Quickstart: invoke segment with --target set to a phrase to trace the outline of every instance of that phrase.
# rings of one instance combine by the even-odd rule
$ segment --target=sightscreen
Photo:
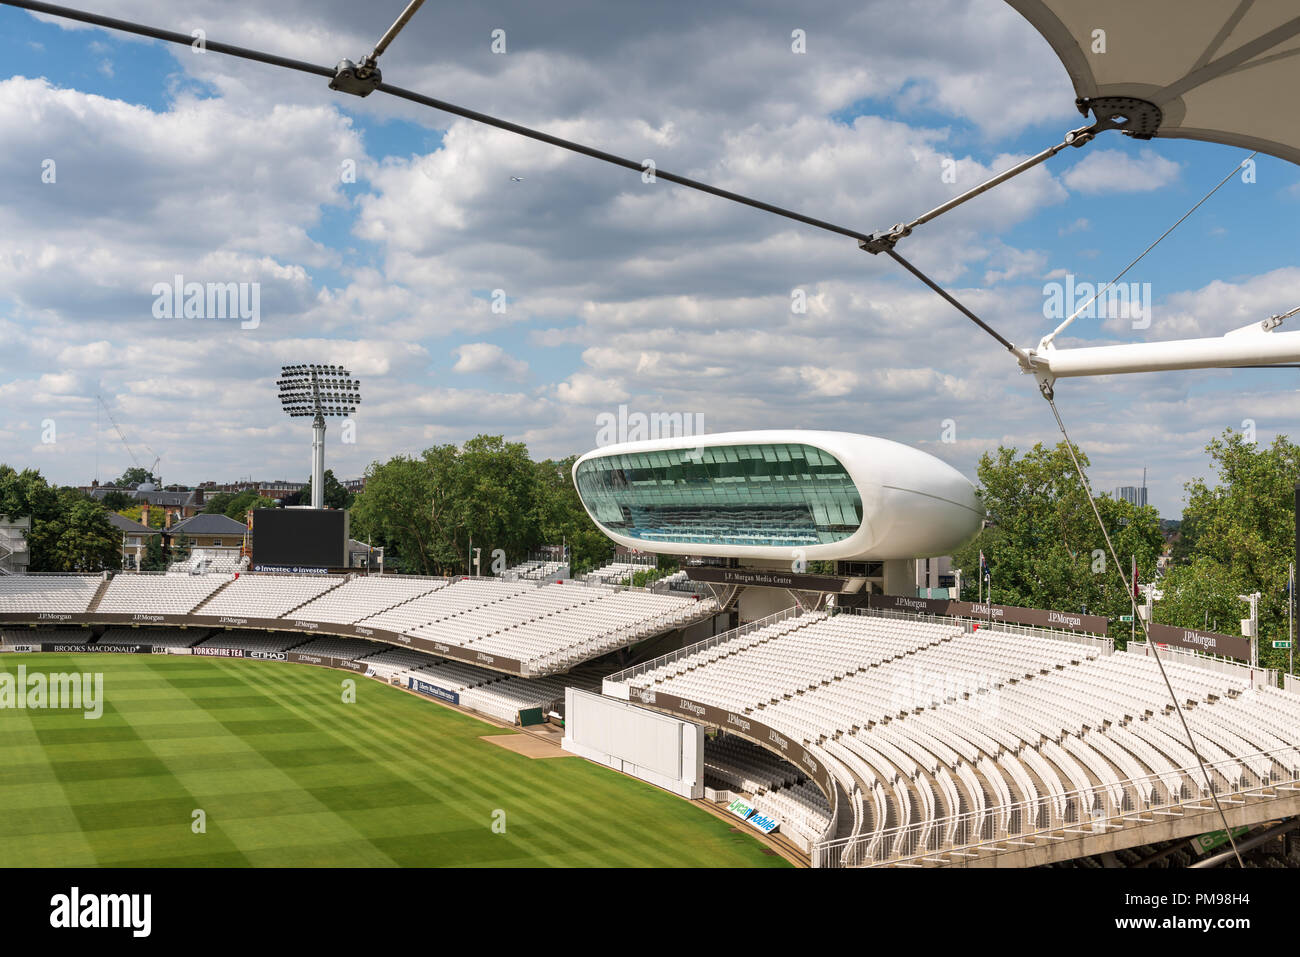
[[[280,509],[255,509],[253,515],[253,569],[264,571],[290,571],[321,570],[347,566],[348,513],[342,510]]]

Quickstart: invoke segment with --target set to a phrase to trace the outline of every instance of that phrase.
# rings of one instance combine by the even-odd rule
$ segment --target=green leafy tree
[[[568,543],[570,553],[570,571],[576,577],[609,562],[613,556],[616,546],[593,522],[583,506],[575,488],[572,478],[572,469],[577,455],[560,460],[546,460],[536,464],[541,505],[540,537],[544,542],[554,544]]]
[[[373,462],[366,470],[366,489],[357,497],[352,510],[352,537],[385,547],[385,567],[392,571],[428,575],[436,574],[455,555],[440,548],[432,517],[432,506],[434,501],[433,474],[428,458],[438,450],[429,449],[419,458],[397,456],[384,463]]]
[[[243,524],[246,519],[246,514],[249,509],[271,508],[278,507],[278,503],[272,499],[260,496],[255,491],[250,489],[236,494],[226,503],[226,507],[220,512],[228,517]]]
[[[140,567],[142,571],[165,571],[169,564],[162,543],[161,536],[150,536],[146,543],[144,552],[141,559]]]
[[[205,496],[205,502],[203,512],[206,514],[226,514],[231,502],[235,499],[235,493],[222,491],[209,496]]]
[[[120,478],[107,484],[120,489],[133,489],[144,483],[157,483],[156,477],[148,470],[138,466],[127,469]]]
[[[450,535],[457,554],[468,556],[469,538],[484,554],[501,549],[510,563],[523,558],[542,543],[541,522],[544,502],[535,465],[531,460],[523,443],[508,443],[500,436],[479,435],[463,445],[447,477],[451,484],[450,495],[444,500],[441,513],[434,518],[446,522],[444,534]]]
[[[19,472],[6,465],[0,465],[0,514],[16,517],[31,516],[32,528],[27,538],[29,551],[29,570],[33,572],[92,571],[120,566],[120,533],[109,523],[105,509],[78,489],[51,487],[38,471],[29,469]]]
[[[66,518],[53,545],[53,566],[48,571],[84,572],[121,568],[121,535],[109,522],[103,509],[96,503],[83,496],[67,496],[64,501],[67,507]]]
[[[57,490],[49,485],[36,469],[26,469],[20,472],[6,465],[0,465],[0,514],[14,518],[30,516],[33,525],[27,536],[29,554],[29,571],[56,571],[54,550],[65,520],[61,509]]]
[[[980,496],[989,516],[989,525],[970,543],[954,552],[953,565],[963,570],[963,599],[974,600],[979,590],[979,553],[982,549],[991,569],[993,601],[1001,604],[1086,612],[1112,617],[1112,637],[1122,641],[1129,631],[1116,620],[1131,609],[1131,600],[1115,570],[1101,532],[1063,441],[1051,449],[1039,444],[1020,455],[1015,448],[1001,447],[982,456],[977,468]],[[1151,581],[1163,544],[1157,511],[1101,496],[1094,499],[1127,575],[1130,557],[1136,557],[1141,581]],[[1087,468],[1087,457],[1076,450],[1082,464]]]
[[[351,508],[356,496],[338,481],[332,470],[327,469],[324,474],[324,507],[332,509],[346,509]],[[307,484],[299,493],[296,501],[289,504],[310,504],[312,500],[312,480],[309,476]]]
[[[115,489],[109,491],[98,500],[101,506],[107,511],[119,513],[133,505],[134,500],[123,492]]]
[[[1214,627],[1226,634],[1238,634],[1240,620],[1247,617],[1250,609],[1237,595],[1259,592],[1260,665],[1285,668],[1286,650],[1271,648],[1272,640],[1287,638],[1288,623],[1286,592],[1288,565],[1295,559],[1294,488],[1300,473],[1300,447],[1279,435],[1268,448],[1248,442],[1230,428],[1205,447],[1218,478],[1214,486],[1201,479],[1186,483],[1187,503],[1184,510],[1182,530],[1195,529],[1185,564],[1172,566],[1162,583],[1163,599],[1156,604],[1155,621],[1187,627]]]
[[[149,509],[148,520],[148,527],[162,529],[165,524],[165,509],[158,507],[153,507]],[[117,513],[137,523],[142,524],[143,508],[139,505],[133,505],[117,511]]]
[[[569,475],[573,460],[532,462],[524,444],[506,442],[503,437],[480,435],[459,446],[445,445],[428,448],[418,458],[402,456],[368,467],[366,487],[352,505],[352,537],[385,547],[385,565],[391,569],[423,574],[453,574],[466,572],[470,545],[481,550],[481,569],[490,572],[496,549],[512,564],[544,545],[570,544],[574,575],[610,558],[614,545],[598,531],[581,506]]]

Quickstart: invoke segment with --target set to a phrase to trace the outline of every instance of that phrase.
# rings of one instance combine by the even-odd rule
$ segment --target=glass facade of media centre
[[[846,469],[829,453],[804,444],[761,444],[619,454],[592,458],[578,465],[575,478],[579,495],[597,521],[613,532],[640,540],[692,544],[795,547],[832,543],[848,538],[859,529],[862,519],[862,500]]]

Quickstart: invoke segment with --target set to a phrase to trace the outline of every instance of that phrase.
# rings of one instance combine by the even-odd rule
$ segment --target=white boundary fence
[[[698,600],[694,605],[684,606],[601,635],[588,641],[578,643],[527,664],[530,676],[540,676],[560,668],[564,668],[593,656],[633,643],[641,638],[649,637],[661,632],[693,624],[718,612],[717,602],[711,598]],[[645,589],[622,589],[622,590],[645,591]]]
[[[1163,658],[1228,675],[1250,683],[1254,687],[1268,686],[1276,688],[1278,684],[1278,674],[1277,670],[1254,667],[1233,659],[1211,655],[1193,650],[1164,645],[1160,645],[1159,655]],[[1151,649],[1147,642],[1141,640],[1127,642],[1126,652],[1151,657]]]
[[[921,620],[960,627],[967,633],[983,630],[1006,634],[1023,635],[1069,642],[1093,649],[1104,655],[1114,653],[1114,642],[1108,638],[1078,633],[1061,629],[1049,629],[1003,622],[945,616],[918,614],[890,609],[866,609],[850,609],[844,613],[867,616],[897,618],[913,621]]]
[[[1131,824],[1147,823],[1188,810],[1213,811],[1214,801],[1199,768],[1183,768],[1087,789],[1045,795],[1034,799],[818,843],[812,850],[813,867],[922,866],[927,863],[953,863],[968,858],[1019,851],[1045,843],[1120,830]],[[1214,792],[1225,805],[1241,804],[1251,797],[1272,798],[1280,791],[1300,792],[1300,747],[1290,747],[1206,765]]]
[[[710,637],[605,677],[604,681],[608,683],[625,683],[636,676],[699,652],[792,617],[798,617],[806,613],[796,605],[769,616]]]

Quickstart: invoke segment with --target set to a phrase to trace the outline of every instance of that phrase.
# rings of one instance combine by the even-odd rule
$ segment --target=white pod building
[[[589,452],[574,463],[573,478],[584,507],[603,532],[620,545],[643,551],[788,562],[797,549],[807,561],[914,559],[948,554],[978,533],[984,514],[973,485],[955,469],[928,453],[882,438],[843,432],[792,430],[763,430],[658,439],[612,445]]]

